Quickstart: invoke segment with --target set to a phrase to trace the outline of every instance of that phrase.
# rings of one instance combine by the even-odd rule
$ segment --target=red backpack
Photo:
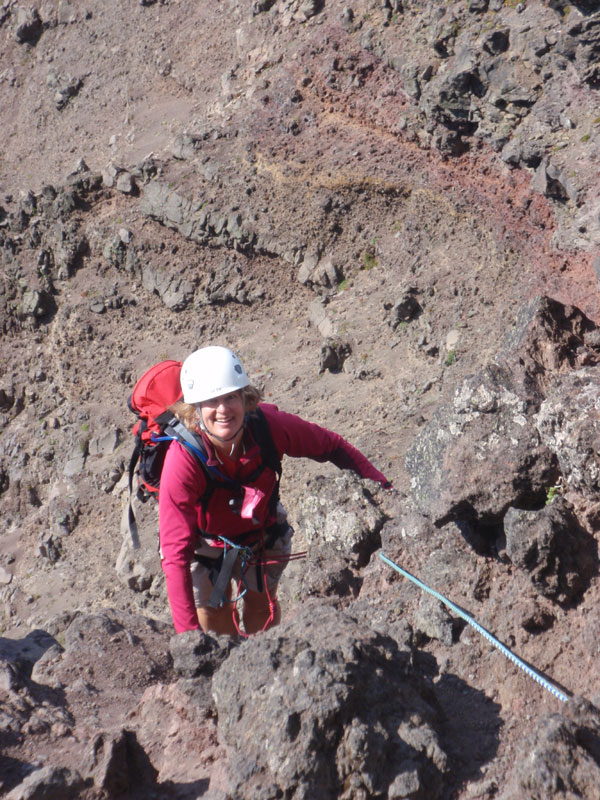
[[[162,438],[166,427],[174,416],[167,409],[183,398],[180,383],[181,361],[166,360],[155,365],[146,371],[137,382],[128,401],[128,407],[138,418],[138,422],[134,425],[132,433],[136,441],[130,463],[130,491],[132,487],[133,473],[139,461],[139,484],[138,493],[146,496],[157,495],[164,460],[169,441]]]

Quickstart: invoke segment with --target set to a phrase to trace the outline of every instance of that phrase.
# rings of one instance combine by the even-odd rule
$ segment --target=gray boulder
[[[535,423],[544,443],[557,457],[562,475],[568,487],[583,494],[590,499],[597,498],[600,487],[600,367],[591,366],[557,378],[535,417]]]
[[[36,44],[40,37],[43,31],[43,24],[37,9],[33,6],[27,8],[23,6],[16,6],[13,12],[15,25],[14,32],[14,36],[17,42],[21,44]]]
[[[342,371],[345,362],[352,352],[350,343],[339,341],[340,340],[329,339],[322,345],[320,355],[319,374],[328,371],[333,373],[337,373]]]
[[[232,798],[328,800],[334,796],[343,800],[360,797],[440,798],[448,761],[432,726],[438,714],[429,702],[426,682],[399,650],[393,639],[375,632],[332,607],[305,605],[291,623],[249,640],[232,654],[213,678],[213,690],[219,717],[219,733],[229,749]]]
[[[189,630],[171,637],[169,645],[169,651],[173,660],[173,666],[176,673],[182,677],[190,679],[202,676],[211,676],[215,670],[227,657],[231,649],[235,644],[229,636],[214,637],[206,634],[199,630]]]
[[[577,598],[586,587],[597,565],[597,547],[592,537],[581,528],[571,507],[559,496],[539,511],[525,511],[514,508],[509,509],[504,519],[504,531],[506,538],[506,553],[515,566],[527,572],[536,590],[544,596],[562,603]]]
[[[575,179],[564,170],[552,163],[547,159],[543,159],[536,171],[531,183],[531,188],[550,198],[561,201],[570,201],[577,203],[579,196],[579,191],[575,182]]]
[[[170,189],[168,185],[157,180],[152,180],[146,184],[140,206],[142,213],[170,228],[178,231],[189,240],[203,243],[213,238],[223,245],[235,250],[245,250],[251,247],[254,236],[244,229],[240,213],[211,211],[206,208],[204,202],[190,199]]]
[[[22,298],[17,308],[17,316],[19,320],[32,319],[36,320],[49,313],[53,305],[51,297],[46,291],[30,287],[25,287],[22,293]]]
[[[143,285],[145,289],[158,295],[166,307],[173,311],[182,311],[192,303],[194,298],[194,284],[179,274],[169,274],[148,264],[143,267]]]
[[[533,299],[520,310],[513,326],[508,332],[495,360],[476,375],[466,379],[456,391],[452,402],[438,409],[408,450],[406,459],[414,498],[420,511],[428,515],[439,525],[451,520],[469,520],[489,524],[499,523],[510,506],[525,509],[542,508],[548,488],[557,482],[559,475],[558,441],[552,434],[558,404],[570,409],[572,403],[593,404],[593,387],[587,391],[588,400],[566,401],[564,390],[552,408],[545,406],[543,416],[536,417],[547,393],[563,379],[569,387],[574,380],[573,370],[581,360],[596,365],[600,356],[594,335],[596,326],[579,310],[546,297]],[[586,448],[590,488],[595,485],[594,457],[591,445]],[[567,447],[575,460],[581,459],[581,453]],[[562,417],[561,427],[570,424]]]
[[[187,133],[179,133],[175,138],[171,147],[171,151],[174,157],[179,160],[188,160],[192,158],[197,154],[201,147],[203,142],[208,138],[208,133],[199,134],[199,135]]]
[[[566,800],[570,798],[592,798],[597,796],[600,783],[600,714],[597,707],[582,698],[574,698],[565,705],[561,712],[548,715],[537,722],[530,737],[521,743],[517,751],[528,754],[526,758],[517,758],[502,790],[498,796],[499,800],[521,800],[526,797],[530,800]]]
[[[210,272],[206,279],[204,289],[204,297],[199,300],[208,305],[224,305],[230,303],[246,304],[248,300],[248,294],[244,277],[241,268],[234,262],[226,261],[217,269]]]
[[[87,784],[79,773],[65,768],[48,766],[37,769],[32,772],[17,786],[5,795],[5,800],[74,800],[80,797]]]
[[[385,516],[375,504],[373,496],[357,477],[349,474],[340,474],[333,479],[320,476],[310,479],[297,511],[298,529],[296,540],[302,535],[308,544],[306,558],[289,564],[281,587],[288,598],[303,599],[313,596],[327,597],[332,596],[345,597],[358,595],[362,581],[360,570],[368,562],[371,555],[380,545],[380,531],[385,521]],[[293,548],[296,552],[302,548],[294,543]]]
[[[332,551],[341,555],[347,563],[362,567],[367,563],[371,554],[380,544],[379,533],[385,520],[383,513],[377,507],[372,496],[366,487],[356,477],[342,474],[332,480],[322,476],[317,476],[309,481],[305,492],[301,500],[298,515],[299,524],[309,544]]]
[[[407,451],[406,462],[411,478],[413,496],[420,510],[431,517],[438,526],[452,520],[476,520],[485,524],[499,523],[510,505],[526,508],[535,508],[543,504],[547,488],[556,481],[558,473],[556,459],[542,444],[538,433],[528,417],[527,400],[523,398],[510,373],[497,365],[491,365],[462,383],[456,392],[452,402],[436,411],[431,421],[419,435]]]

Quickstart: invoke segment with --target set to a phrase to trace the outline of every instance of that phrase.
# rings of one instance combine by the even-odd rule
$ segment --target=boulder
[[[504,531],[506,539],[506,554],[515,566],[527,572],[536,590],[544,596],[562,603],[574,600],[586,589],[598,562],[597,547],[592,536],[586,533],[579,524],[571,506],[559,496],[539,511],[526,511],[510,507],[504,518]]]
[[[600,782],[600,713],[597,707],[582,698],[573,698],[557,713],[550,714],[537,721],[531,733],[518,747],[518,752],[526,753],[528,757],[515,759],[504,785],[498,796],[498,800],[521,800],[526,797],[530,800],[546,800],[551,797],[555,800],[565,800],[576,797],[591,798],[596,796]]]
[[[297,277],[299,282],[310,287],[319,287],[323,289],[335,289],[343,278],[343,273],[340,267],[333,261],[331,257],[320,257],[319,252],[310,252],[305,254],[303,262],[299,266]]]
[[[576,307],[567,305],[547,296],[540,296],[534,298],[518,310],[514,323],[506,333],[495,361],[508,369],[527,394],[530,404],[538,407],[557,373],[569,372],[577,363],[577,356],[584,341],[591,351],[592,361],[600,361],[600,348],[593,341],[593,334],[598,331],[595,323]]]
[[[327,313],[326,309],[326,305],[320,298],[312,302],[309,306],[309,319],[311,324],[315,326],[323,337],[328,338],[335,337],[337,332],[335,323]]]
[[[36,44],[43,32],[43,24],[38,11],[34,6],[27,7],[21,6],[16,6],[13,12],[15,24],[14,35],[17,42],[21,44]]]
[[[291,622],[247,641],[230,656],[213,678],[213,691],[219,718],[219,734],[229,748],[231,794],[236,800],[249,797],[271,800],[284,796],[292,800],[328,800],[334,796],[343,800],[360,797],[426,797],[433,800],[442,796],[444,775],[448,769],[448,759],[433,728],[438,712],[430,703],[426,680],[412,667],[393,639],[369,629],[348,615],[327,606],[306,603]],[[250,680],[240,680],[241,675],[251,676]]]
[[[95,786],[109,797],[136,797],[143,793],[148,796],[156,785],[158,773],[137,740],[135,732],[124,729],[116,733],[99,733],[93,739],[89,752],[84,755],[81,772],[93,780]]]
[[[393,305],[388,303],[384,305],[388,314],[387,321],[392,329],[396,330],[400,324],[410,321],[421,313],[422,309],[415,296],[417,290],[413,287],[405,287],[398,295]]]
[[[589,410],[593,404],[593,386],[579,399],[567,400],[566,396],[579,398],[579,392],[573,392],[574,370],[580,360],[595,365],[600,357],[595,337],[596,325],[579,310],[547,297],[537,297],[520,309],[513,326],[508,332],[494,361],[478,373],[466,379],[456,391],[452,402],[436,410],[431,420],[408,449],[406,459],[413,495],[420,511],[428,515],[439,525],[451,520],[468,520],[488,524],[498,524],[510,506],[531,510],[543,507],[548,490],[559,478],[558,440],[551,434],[559,403],[564,409],[580,402]],[[562,380],[570,387],[554,401],[554,411],[546,404],[542,417],[536,417],[547,393]],[[595,485],[595,459],[592,442],[584,450],[590,489]],[[595,423],[589,422],[588,435],[594,440]],[[582,460],[581,452],[575,454],[571,448],[572,459]],[[580,425],[587,412],[581,408]],[[560,427],[570,424],[563,418]]]
[[[143,286],[148,291],[157,294],[167,308],[173,311],[181,311],[188,307],[193,301],[195,289],[194,284],[179,274],[170,274],[154,267],[150,263],[143,266],[142,275]]]
[[[535,423],[543,442],[557,457],[561,473],[569,488],[583,494],[590,499],[597,498],[600,487],[600,367],[592,366],[557,377],[535,417]]]
[[[328,371],[335,373],[341,372],[344,366],[345,361],[351,354],[351,344],[331,339],[323,344],[321,348],[319,371],[321,373]]]
[[[490,365],[475,376],[465,380],[456,392],[452,402],[436,410],[431,420],[407,450],[406,464],[411,477],[411,488],[418,508],[440,526],[451,520],[471,520],[490,525],[497,524],[511,505],[523,508],[538,508],[543,505],[548,487],[556,482],[558,473],[556,457],[541,443],[539,434],[528,415],[528,402],[522,396],[509,371],[496,365]]]
[[[200,676],[211,676],[215,670],[227,657],[234,643],[230,637],[224,636],[216,638],[208,635],[199,630],[191,630],[171,636],[169,650],[173,660],[173,666],[176,673],[185,678],[196,678]]]
[[[224,261],[219,268],[211,271],[207,276],[204,287],[204,297],[202,302],[208,305],[224,305],[231,303],[248,304],[248,293],[245,280],[240,266],[234,262]]]
[[[544,158],[537,169],[531,182],[531,188],[536,191],[548,197],[561,201],[570,201],[577,203],[579,196],[579,192],[573,177],[556,165]]]
[[[17,315],[19,319],[24,320],[29,318],[36,319],[43,317],[51,311],[53,307],[52,299],[48,292],[30,287],[25,287],[22,294],[22,298],[17,310]]]
[[[208,138],[208,133],[200,134],[180,133],[175,138],[171,146],[171,152],[174,158],[180,160],[188,160],[194,157],[202,146],[202,142]]]
[[[379,532],[386,518],[375,504],[373,497],[366,487],[354,476],[342,474],[332,479],[320,476],[310,479],[303,494],[298,511],[298,519],[299,525],[309,544],[339,553],[346,562],[360,567],[367,563],[372,553],[380,544]]]
[[[289,565],[281,584],[280,594],[293,602],[314,596],[329,597],[356,597],[362,584],[361,567],[367,563],[371,555],[380,545],[380,532],[386,517],[376,505],[371,494],[358,478],[349,474],[341,474],[332,479],[321,476],[309,479],[306,490],[297,509],[298,531],[293,542],[293,551],[298,552],[304,546],[296,543],[301,537],[308,545],[305,559],[294,561]]]
[[[50,766],[37,769],[32,772],[17,786],[5,795],[5,800],[76,800],[86,788],[86,782],[78,772],[63,767]]]

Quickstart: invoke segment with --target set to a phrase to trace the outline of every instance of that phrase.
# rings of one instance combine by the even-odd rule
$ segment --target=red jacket
[[[159,521],[162,562],[175,629],[178,633],[200,628],[193,599],[190,565],[198,539],[198,529],[234,539],[242,533],[263,528],[270,523],[269,499],[276,484],[276,474],[267,467],[251,486],[256,490],[251,512],[236,513],[229,508],[227,501],[231,495],[218,488],[213,492],[204,510],[199,500],[207,487],[205,473],[193,455],[177,442],[173,442],[168,450],[161,476],[159,499]],[[329,461],[343,469],[351,469],[362,477],[374,480],[386,485],[389,481],[359,451],[337,434],[294,415],[280,411],[273,404],[259,404],[269,425],[274,444],[280,456],[307,457],[319,461]],[[261,462],[260,449],[246,430],[244,441],[246,450],[237,463],[229,466],[228,473],[241,483],[257,469]],[[217,459],[207,438],[203,437],[209,458],[207,464],[223,471],[224,467]]]

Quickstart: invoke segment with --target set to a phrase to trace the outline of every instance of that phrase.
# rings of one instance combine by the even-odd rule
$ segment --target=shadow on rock
[[[155,786],[158,775],[148,756],[137,740],[135,732],[127,730],[122,730],[116,734],[100,733],[95,737],[81,770],[89,779],[93,779],[94,785],[111,798],[146,798]]]
[[[8,639],[0,636],[0,660],[11,662],[22,674],[30,676],[34,665],[48,650],[59,645],[56,639],[46,631],[37,628],[21,639]]]
[[[467,544],[473,549],[476,554],[487,557],[497,557],[498,553],[496,544],[499,536],[501,535],[502,529],[500,525],[482,525],[466,520],[455,520],[456,527]]]
[[[435,696],[444,713],[443,723],[437,729],[443,747],[450,759],[451,768],[445,784],[454,790],[466,783],[481,778],[483,766],[495,758],[499,745],[502,722],[500,715],[500,706],[480,691],[470,686],[454,674],[445,673],[434,686]],[[449,790],[448,797],[453,793]]]
[[[16,786],[20,784],[23,780],[33,769],[32,764],[7,756],[0,753],[0,795],[3,796]],[[4,745],[6,744],[4,735],[0,739],[0,743]]]
[[[4,748],[23,740],[26,725],[33,729],[37,726],[43,729],[53,722],[69,724],[73,721],[66,707],[64,686],[54,682],[48,683],[38,682],[37,665],[48,658],[60,658],[63,649],[52,636],[41,630],[35,630],[20,640],[0,639],[0,689],[3,695],[0,740]],[[28,770],[21,772],[20,780]]]
[[[167,781],[161,784],[157,787],[158,793],[152,796],[170,798],[177,798],[177,800],[197,800],[208,792],[210,784],[209,779],[201,779],[187,783],[183,783]],[[213,793],[215,800],[220,799]],[[164,791],[164,796],[160,791]],[[225,794],[222,799],[225,800]]]

